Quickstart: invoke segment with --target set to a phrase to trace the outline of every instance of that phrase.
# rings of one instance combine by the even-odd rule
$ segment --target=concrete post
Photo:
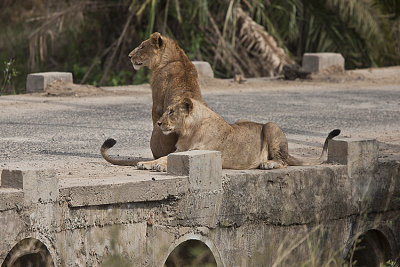
[[[59,195],[58,184],[58,179],[54,170],[48,170],[34,171],[31,170],[22,172],[23,181],[24,201],[25,205],[40,203],[48,203],[57,201]]]
[[[177,218],[177,222],[181,225],[188,226],[201,225],[206,227],[215,228],[218,221],[217,219],[221,203],[222,195],[222,166],[221,153],[216,151],[207,151],[196,150],[184,152],[174,153],[168,156],[168,170],[169,174],[189,176],[189,192],[179,203]]]
[[[343,56],[339,53],[305,53],[303,56],[302,63],[302,67],[304,71],[311,72],[319,72],[327,68],[332,66],[336,66],[343,70],[344,70],[344,60]]]
[[[23,182],[22,171],[18,170],[13,170],[3,169],[1,173],[1,186],[5,188],[23,189]]]
[[[72,73],[68,72],[45,72],[41,73],[36,73],[28,74],[27,78],[26,87],[26,91],[27,93],[38,92],[44,91],[48,85],[50,83],[55,80],[61,80],[69,83],[73,83],[73,78]]]
[[[40,170],[42,171],[30,170],[25,171],[19,170],[6,170],[6,169],[2,171],[1,177],[2,187],[19,189],[23,189],[24,197],[24,205],[27,206],[41,202],[52,202],[56,201],[59,195],[58,184],[58,180],[55,176],[55,171],[51,170]]]
[[[212,69],[209,63],[205,61],[194,61],[192,62],[197,70],[198,74],[203,77],[210,78],[214,78],[214,74]]]
[[[328,162],[332,163],[336,163],[343,164],[348,166],[349,175],[359,170],[363,170],[365,172],[372,172],[376,169],[378,162],[378,145],[376,139],[367,139],[347,138],[337,138],[329,141],[328,147]]]
[[[350,138],[348,139],[340,139],[330,140],[328,147],[328,162],[334,162],[347,165],[348,178],[346,187],[348,188],[350,193],[346,202],[347,204],[347,210],[357,213],[363,214],[376,208],[376,200],[381,193],[376,190],[382,186],[377,183],[379,179],[377,179],[378,161],[378,145],[376,140],[372,139],[362,139]]]
[[[221,153],[217,151],[212,151],[194,150],[192,151],[173,153],[168,156],[168,173],[173,175],[184,176],[189,176],[189,187],[192,192],[200,191],[205,191],[220,190],[222,186],[222,166]]]

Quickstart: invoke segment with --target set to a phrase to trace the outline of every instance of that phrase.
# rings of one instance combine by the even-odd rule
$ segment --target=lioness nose
[[[163,123],[159,121],[157,122],[158,126],[161,126],[162,124]]]
[[[130,54],[128,56],[130,60],[132,57],[132,55]]]

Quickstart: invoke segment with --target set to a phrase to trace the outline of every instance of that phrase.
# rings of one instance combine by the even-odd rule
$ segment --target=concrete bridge
[[[369,266],[376,266],[389,260],[398,259],[400,254],[400,186],[399,161],[378,161],[377,141],[373,140],[351,139],[339,139],[329,142],[329,164],[307,167],[290,167],[286,169],[269,171],[257,170],[244,171],[222,170],[220,152],[194,151],[173,154],[168,157],[168,174],[137,171],[129,177],[122,171],[110,177],[98,178],[95,170],[86,170],[79,173],[66,173],[49,170],[3,170],[1,176],[0,203],[0,260],[4,266],[23,266],[30,261],[46,266],[126,266],[163,266],[174,249],[180,245],[193,240],[206,246],[212,254],[217,266],[298,266],[303,263],[319,266],[326,264],[340,265],[351,260]]]
[[[274,121],[283,128],[288,138],[290,153],[314,156],[319,153],[322,139],[332,128],[342,128],[342,137],[329,143],[329,163],[320,166],[298,167],[270,171],[256,170],[243,171],[221,170],[218,152],[196,151],[170,156],[168,174],[136,170],[130,167],[111,166],[99,157],[99,145],[109,136],[119,140],[115,150],[122,155],[150,157],[148,140],[151,130],[151,95],[148,86],[134,87],[128,90],[113,88],[84,97],[76,97],[82,88],[69,87],[63,92],[54,91],[48,95],[0,96],[0,263],[4,266],[27,266],[28,262],[44,266],[172,266],[193,248],[201,248],[202,262],[211,262],[218,266],[323,266],[342,266],[344,262],[357,261],[359,266],[375,266],[400,257],[400,157],[400,108],[398,104],[400,67],[383,70],[370,70],[339,75],[330,84],[323,81],[292,82],[258,79],[239,85],[220,80],[201,80],[204,97],[209,105],[231,123],[241,117],[261,122]]]

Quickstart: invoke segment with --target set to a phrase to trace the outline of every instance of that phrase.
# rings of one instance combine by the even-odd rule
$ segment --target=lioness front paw
[[[141,170],[151,170],[152,168],[152,164],[149,162],[138,162],[137,164],[137,168]]]
[[[275,165],[275,162],[264,162],[266,163],[261,163],[260,165],[260,169],[269,170],[274,169]]]
[[[152,166],[152,169],[159,172],[167,172],[167,166],[163,164],[156,164]]]
[[[285,168],[288,165],[280,161],[271,160],[261,163],[259,168],[262,169],[268,170],[275,169]]]

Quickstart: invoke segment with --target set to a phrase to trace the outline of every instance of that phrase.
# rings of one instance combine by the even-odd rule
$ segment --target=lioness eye
[[[174,110],[170,110],[168,114],[170,117],[174,112]]]

